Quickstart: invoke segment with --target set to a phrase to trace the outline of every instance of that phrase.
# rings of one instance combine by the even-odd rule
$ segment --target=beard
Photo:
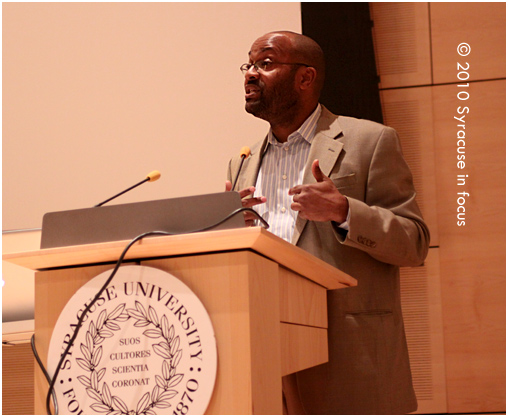
[[[267,121],[271,124],[279,124],[293,120],[298,108],[299,100],[299,96],[296,91],[294,85],[294,78],[295,70],[290,75],[280,80],[268,88],[262,81],[258,80],[251,83],[259,88],[259,97],[255,99],[246,101],[245,106],[245,110],[256,117],[260,118]]]

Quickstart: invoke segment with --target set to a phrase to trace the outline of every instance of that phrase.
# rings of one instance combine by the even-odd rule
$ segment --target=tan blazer
[[[415,199],[415,192],[410,171],[403,158],[397,134],[393,129],[373,122],[334,115],[323,107],[304,174],[304,183],[315,183],[310,169],[313,159],[319,159],[321,169],[348,199],[350,210],[349,231],[346,236],[329,222],[313,222],[298,218],[295,227],[293,243],[358,279],[358,287],[328,292],[329,349],[329,363],[298,372],[297,377],[300,396],[309,414],[400,414],[416,410],[417,405],[412,383],[400,301],[399,266],[417,266],[422,264],[427,254],[430,237]],[[267,138],[252,148],[251,156],[245,160],[236,190],[255,185],[263,154],[267,146]],[[239,166],[239,158],[233,158],[229,167],[229,178],[235,175]]]

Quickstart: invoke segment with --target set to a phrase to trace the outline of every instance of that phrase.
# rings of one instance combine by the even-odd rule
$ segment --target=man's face
[[[245,108],[247,112],[272,123],[292,116],[294,110],[295,112],[299,100],[299,96],[295,87],[295,74],[298,69],[297,66],[275,64],[268,67],[265,71],[261,69],[257,70],[253,67],[245,73]],[[290,41],[285,36],[278,34],[268,34],[255,41],[249,53],[249,60],[251,64],[261,61],[270,61],[276,63],[290,63],[294,61],[291,56]]]

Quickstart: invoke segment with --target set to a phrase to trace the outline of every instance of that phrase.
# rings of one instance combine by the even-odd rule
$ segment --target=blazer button
[[[377,246],[376,242],[373,241],[367,238],[360,235],[356,238],[359,243],[368,247],[374,248]]]

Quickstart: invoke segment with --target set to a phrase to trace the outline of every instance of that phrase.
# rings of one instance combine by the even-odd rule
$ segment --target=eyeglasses
[[[248,63],[241,65],[240,70],[244,74],[249,71],[253,66],[257,72],[261,71],[266,72],[273,70],[276,65],[292,65],[309,67],[311,66],[306,64],[300,63],[284,63],[262,60],[263,61],[258,61],[252,64]]]

